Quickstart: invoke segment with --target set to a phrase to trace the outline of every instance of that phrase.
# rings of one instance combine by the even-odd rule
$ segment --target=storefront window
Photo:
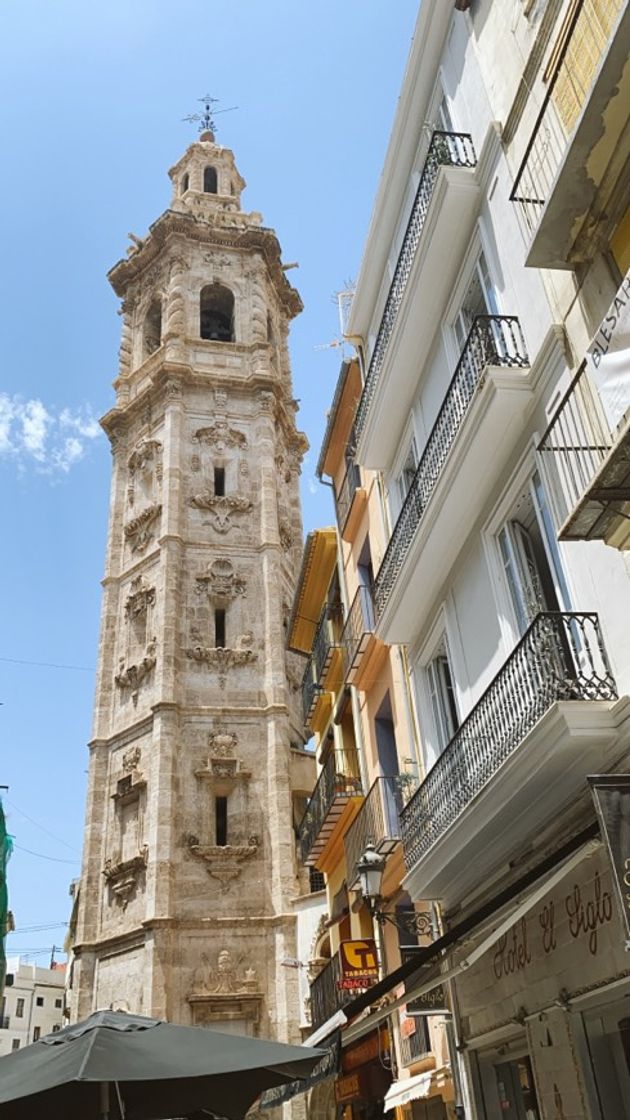
[[[498,1096],[501,1115],[512,1120],[540,1120],[540,1114],[537,1101],[531,1064],[529,1057],[523,1057],[495,1066]]]

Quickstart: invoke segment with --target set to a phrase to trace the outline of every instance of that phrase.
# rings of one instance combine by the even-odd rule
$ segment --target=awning
[[[432,1084],[434,1080],[434,1071],[430,1070],[411,1077],[393,1082],[384,1099],[384,1111],[388,1111],[398,1106],[402,1106],[409,1101],[428,1097],[431,1093]]]

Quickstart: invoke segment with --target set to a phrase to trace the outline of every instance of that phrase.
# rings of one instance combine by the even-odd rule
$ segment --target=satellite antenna
[[[346,341],[345,334],[355,290],[355,286],[354,281],[347,281],[344,289],[334,292],[331,298],[337,305],[339,320],[339,336],[334,338],[329,342],[325,344],[321,344],[314,347],[315,351],[320,351],[330,349],[341,349],[344,356]]]

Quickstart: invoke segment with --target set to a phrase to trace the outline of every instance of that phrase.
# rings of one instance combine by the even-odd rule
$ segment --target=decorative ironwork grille
[[[558,521],[561,525],[583,498],[613,446],[614,439],[597,393],[588,376],[585,363],[583,362],[557,408],[539,444],[538,450],[543,455],[557,508]]]
[[[341,969],[338,956],[334,956],[318,975],[310,986],[312,1028],[315,1029],[324,1023],[341,1008],[357,996],[356,990],[338,990],[337,981],[341,979]]]
[[[313,659],[309,658],[301,685],[303,714],[305,726],[307,724],[313,711],[314,706],[321,689],[314,675]]]
[[[334,803],[338,799],[346,800],[363,794],[357,749],[332,750],[325,761],[298,830],[301,861],[306,862]]]
[[[462,724],[401,814],[402,835],[406,863],[409,869],[426,853],[493,776],[554,702],[562,700],[615,700],[617,692],[600,631],[597,614],[545,612],[538,615],[477,704]]]
[[[590,0],[579,0],[561,39],[552,73],[548,76],[545,95],[511,191],[510,200],[518,204],[526,227],[530,233],[535,230],[567,148],[569,139],[596,78],[601,61],[625,0],[609,0],[595,4]]]
[[[377,618],[381,616],[405,560],[415,534],[470,404],[488,366],[495,366],[525,368],[529,363],[519,320],[515,317],[483,315],[475,318],[445,397],[419,462],[408,493],[396,523],[375,582],[374,601]]]
[[[355,493],[361,487],[361,476],[358,464],[350,462],[347,467],[346,473],[339,489],[335,496],[337,523],[342,534],[347,523]]]
[[[441,165],[472,168],[476,166],[476,156],[470,135],[435,130],[432,135],[422,173],[385,306],[356,417],[356,431],[357,439],[361,435],[376,388],[387,349],[410,274]]]
[[[400,1036],[400,1053],[401,1065],[407,1068],[420,1059],[428,1055],[431,1050],[428,1022],[426,1017],[418,1015],[415,1019],[416,1028],[413,1033],[405,1037]]]
[[[338,644],[334,636],[334,629],[335,625],[329,613],[329,609],[325,608],[318,624],[313,643],[311,656],[317,681],[321,681],[330,662],[333,650]]]
[[[373,632],[374,628],[374,610],[370,588],[362,585],[358,588],[346,618],[341,637],[341,642],[344,652],[344,663],[346,675],[355,667],[364,636]]]
[[[362,806],[344,837],[348,883],[353,884],[357,878],[357,864],[365,852],[368,843],[372,843],[380,851],[384,846],[391,852],[401,837],[400,814],[403,804],[400,777],[378,777],[371,787]]]

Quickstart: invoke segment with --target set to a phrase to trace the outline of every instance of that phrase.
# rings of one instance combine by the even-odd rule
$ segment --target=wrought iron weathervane
[[[188,123],[198,123],[198,130],[200,134],[205,131],[216,132],[215,118],[217,114],[233,111],[239,107],[234,106],[224,109],[216,110],[212,107],[220,100],[207,94],[197,100],[204,105],[204,111],[195,113],[182,119]]]

